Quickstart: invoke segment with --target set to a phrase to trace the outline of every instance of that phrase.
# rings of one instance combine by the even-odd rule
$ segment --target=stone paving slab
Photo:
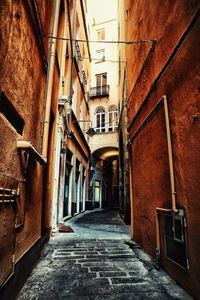
[[[164,300],[173,299],[188,300],[192,299],[187,293],[175,284],[175,282],[164,272],[155,270],[149,257],[137,244],[133,242],[131,248],[126,244],[129,237],[127,226],[121,224],[121,219],[116,217],[116,212],[112,213],[110,217],[114,220],[112,224],[108,213],[102,212],[102,215],[98,210],[98,213],[86,213],[86,219],[84,219],[84,214],[67,223],[73,228],[74,233],[60,233],[51,239],[44,251],[42,257],[18,296],[17,300],[34,299],[42,300],[50,299],[97,300],[106,299],[110,300],[115,299],[129,300],[130,299],[155,299]],[[95,215],[97,220],[97,224],[101,224],[101,230],[97,233],[97,227],[93,230],[94,224],[90,223],[90,214],[92,215],[91,221],[95,222]],[[102,233],[102,224],[106,225],[106,216],[109,221],[109,228],[106,226],[105,234]],[[121,225],[120,232],[116,234],[115,226]],[[115,229],[112,234],[112,227]],[[88,229],[85,231],[86,224]],[[84,220],[81,224],[81,218]]]

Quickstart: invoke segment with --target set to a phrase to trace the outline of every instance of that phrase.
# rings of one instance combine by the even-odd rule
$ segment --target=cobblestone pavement
[[[133,299],[157,299],[161,300],[176,299],[193,299],[179,287],[175,283],[163,270],[159,271],[155,270],[149,257],[136,243],[128,244],[130,227],[124,224],[118,215],[117,211],[105,211],[97,210],[84,213],[72,219],[66,223],[74,229],[75,233],[60,233],[51,238],[49,243],[43,253],[41,259],[24,286],[17,299],[19,300],[28,299],[74,299],[87,300],[122,299],[126,300]]]

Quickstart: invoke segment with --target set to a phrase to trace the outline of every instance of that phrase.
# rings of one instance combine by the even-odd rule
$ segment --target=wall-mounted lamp
[[[96,131],[93,129],[95,128],[89,127],[86,132],[86,134],[90,136],[90,137],[94,137],[92,136],[96,134]]]

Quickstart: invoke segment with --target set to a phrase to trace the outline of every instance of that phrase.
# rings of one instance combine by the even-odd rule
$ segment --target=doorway
[[[66,166],[65,177],[65,189],[63,210],[63,217],[65,217],[69,215],[70,214],[69,209],[69,199],[71,192],[71,171],[72,167],[69,165]]]
[[[94,185],[94,204],[95,208],[101,208],[101,182],[97,180],[95,180]]]

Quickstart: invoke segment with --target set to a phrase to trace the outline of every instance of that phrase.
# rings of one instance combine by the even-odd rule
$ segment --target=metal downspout
[[[70,132],[72,116],[71,109],[72,102],[73,86],[73,73],[74,55],[74,51],[73,46],[75,42],[76,26],[76,14],[77,4],[77,0],[74,0],[73,13],[73,18],[72,23],[71,25],[70,10],[70,5],[68,0],[67,3],[67,10],[69,29],[70,45],[71,51],[70,56],[71,62],[70,60],[69,79],[69,83],[67,87],[67,94],[69,99],[68,100],[70,108],[69,119],[67,119],[68,123],[68,132]],[[68,109],[68,104],[67,107]]]
[[[155,262],[155,266],[158,270],[160,263],[160,238],[159,219],[159,212],[164,211],[172,212],[177,213],[178,211],[176,204],[176,191],[175,187],[174,168],[173,157],[172,148],[171,135],[170,126],[169,113],[167,99],[166,95],[163,96],[163,97],[165,117],[166,130],[167,138],[168,154],[169,166],[170,174],[171,194],[172,209],[156,208],[156,247],[155,256],[156,260]]]
[[[173,158],[172,147],[171,137],[170,124],[168,107],[167,98],[165,95],[161,98],[163,98],[164,104],[165,119],[166,127],[167,140],[168,150],[168,154],[169,164],[170,174],[171,192],[172,210],[174,213],[178,212],[178,210],[176,206],[176,192],[175,187],[174,168]]]
[[[170,126],[169,113],[167,99],[166,95],[163,95],[156,105],[154,107],[134,133],[129,140],[129,146],[132,146],[131,145],[134,140],[136,136],[143,127],[148,119],[149,119],[154,111],[162,101],[164,105],[165,120],[166,128],[167,141],[168,153],[169,166],[170,174],[171,196],[171,204],[172,208],[171,209],[161,208],[156,207],[156,260],[155,267],[159,269],[160,251],[160,240],[159,231],[160,233],[159,226],[159,212],[166,211],[170,212],[177,213],[178,211],[176,204],[176,192],[175,185],[174,168],[173,157],[172,146],[171,135]],[[133,203],[131,208],[132,209],[133,207]],[[131,214],[131,218],[133,217]],[[131,201],[132,203],[132,198]]]
[[[50,116],[53,86],[53,81],[54,71],[56,52],[56,46],[57,40],[52,38],[51,37],[51,42],[49,60],[46,91],[46,101],[45,113],[44,122],[43,137],[42,152],[42,156],[43,156],[46,161],[47,159],[48,144],[49,134]],[[54,17],[52,31],[52,35],[53,37],[57,37],[58,27],[59,16],[60,4],[60,0],[56,0],[55,4]]]

